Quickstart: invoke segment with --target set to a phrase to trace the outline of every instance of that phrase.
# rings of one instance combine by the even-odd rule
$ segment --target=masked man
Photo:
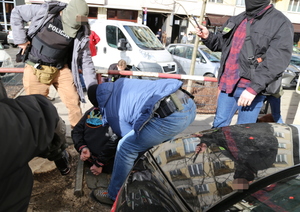
[[[293,44],[293,26],[287,17],[271,5],[269,0],[246,0],[245,5],[246,11],[236,16],[231,17],[223,26],[220,33],[214,34],[209,32],[206,27],[202,26],[197,31],[197,35],[201,38],[205,45],[213,51],[222,51],[222,55],[218,77],[219,89],[218,105],[215,118],[213,123],[213,127],[229,126],[233,116],[238,109],[238,119],[237,124],[255,123],[265,98],[264,94],[267,87],[277,80],[289,64],[292,52]],[[281,83],[280,81],[274,89],[274,91],[280,89]]]
[[[89,46],[89,36],[90,32],[87,18],[89,10],[85,0],[72,0],[67,4],[56,1],[52,1],[37,5],[38,4],[24,5],[17,6],[12,10],[11,17],[11,24],[14,37],[14,43],[23,49],[24,56],[27,57],[26,64],[24,70],[23,82],[26,94],[40,94],[46,96],[48,95],[50,85],[53,85],[57,90],[61,98],[68,110],[70,123],[73,128],[83,115],[80,106],[80,101],[85,102],[84,94],[80,80],[78,67],[81,67],[86,87],[97,83],[94,66],[91,58]],[[27,32],[24,27],[24,23],[31,22]]]

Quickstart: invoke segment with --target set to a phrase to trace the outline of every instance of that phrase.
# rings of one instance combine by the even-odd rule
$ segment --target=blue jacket
[[[109,82],[98,85],[96,93],[99,106],[101,108],[103,115],[103,122],[109,124],[113,130],[118,136],[122,137],[130,131],[134,129],[137,133],[152,117],[155,104],[167,96],[177,91],[181,87],[182,83],[181,81],[174,79],[144,80],[136,79],[121,78],[114,82]]]

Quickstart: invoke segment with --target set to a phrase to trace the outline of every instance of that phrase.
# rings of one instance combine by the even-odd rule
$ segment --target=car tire
[[[211,73],[207,73],[209,74],[206,74],[203,76],[208,77],[215,77],[215,75]]]

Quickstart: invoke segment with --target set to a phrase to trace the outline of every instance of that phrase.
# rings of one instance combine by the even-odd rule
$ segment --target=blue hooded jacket
[[[139,131],[147,122],[152,116],[155,104],[167,96],[177,91],[182,86],[182,82],[176,79],[143,80],[137,79],[120,78],[115,82],[109,82],[98,85],[96,93],[97,100],[103,114],[102,120],[104,124],[108,123],[116,134],[122,137],[132,130]]]

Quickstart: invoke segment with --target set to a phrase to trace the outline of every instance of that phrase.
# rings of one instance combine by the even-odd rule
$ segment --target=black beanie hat
[[[88,96],[88,97],[90,101],[94,106],[94,107],[98,107],[98,103],[96,95],[96,91],[97,91],[98,84],[93,84],[95,85],[92,85],[89,87],[87,92]]]

